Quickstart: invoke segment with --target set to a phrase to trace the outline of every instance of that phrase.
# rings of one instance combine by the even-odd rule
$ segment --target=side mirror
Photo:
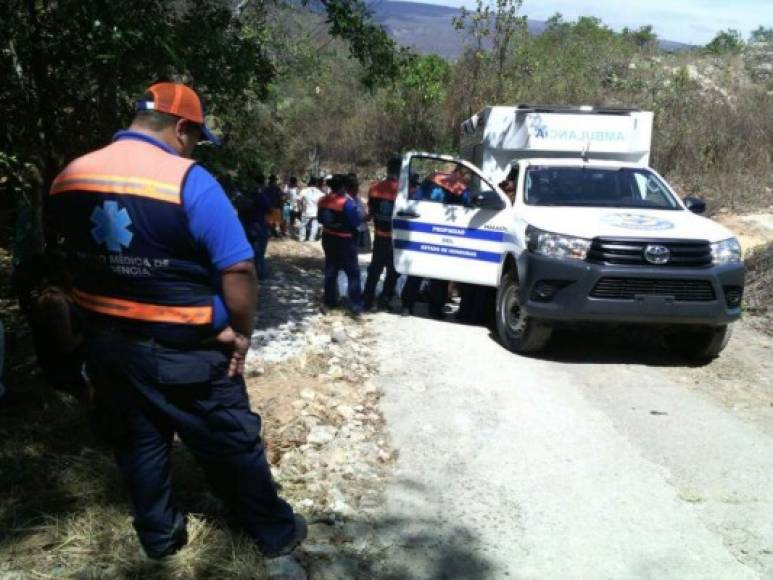
[[[699,214],[705,213],[706,209],[706,205],[705,201],[699,198],[695,197],[685,197],[683,201],[687,209],[694,213]]]
[[[506,205],[496,192],[492,190],[485,190],[473,195],[471,202],[472,206],[477,208],[494,210],[498,211],[504,209]]]

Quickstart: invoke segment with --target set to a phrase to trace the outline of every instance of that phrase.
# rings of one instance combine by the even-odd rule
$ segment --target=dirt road
[[[381,578],[773,578],[773,339],[740,324],[726,352],[712,364],[696,368],[663,350],[652,335],[627,331],[613,333],[565,332],[542,357],[517,356],[500,347],[486,328],[382,313],[370,316],[369,325],[377,329],[381,370],[377,382],[385,394],[381,404],[389,434],[400,456],[376,520],[377,562],[373,569]]]

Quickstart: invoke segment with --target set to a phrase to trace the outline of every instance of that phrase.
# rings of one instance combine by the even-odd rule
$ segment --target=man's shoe
[[[294,514],[294,519],[295,527],[293,535],[286,545],[279,549],[271,552],[263,551],[263,555],[267,558],[271,559],[289,555],[306,539],[308,532],[308,528],[307,523],[304,517],[298,514]]]
[[[167,561],[169,557],[177,553],[188,543],[187,524],[187,519],[183,516],[179,516],[174,528],[170,535],[171,541],[168,546],[159,550],[150,549],[143,545],[143,550],[145,554],[149,559],[161,562]]]

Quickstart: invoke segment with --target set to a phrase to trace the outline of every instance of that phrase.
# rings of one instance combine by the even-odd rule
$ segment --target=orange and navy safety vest
[[[392,216],[394,205],[398,192],[398,180],[395,178],[390,178],[374,184],[373,184],[369,191],[368,203],[370,214],[373,215],[375,235],[381,237],[391,238],[392,234]]]
[[[150,143],[133,139],[122,139],[71,162],[52,183],[50,199],[59,232],[64,238],[67,251],[74,257],[75,279],[74,299],[96,322],[105,322],[137,335],[155,338],[173,344],[192,345],[213,334],[213,303],[215,292],[212,267],[207,255],[189,232],[182,196],[184,181],[195,161],[176,156]]]
[[[428,178],[429,180],[439,186],[456,196],[461,196],[468,189],[468,185],[456,173],[452,172],[448,173],[438,172],[431,174]]]
[[[357,231],[350,222],[345,213],[345,206],[349,199],[343,194],[329,193],[321,198],[318,203],[318,221],[323,227],[323,234],[344,238],[353,238]]]

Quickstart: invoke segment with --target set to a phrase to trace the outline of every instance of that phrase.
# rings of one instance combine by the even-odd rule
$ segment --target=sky
[[[565,20],[573,20],[580,16],[594,16],[600,18],[604,24],[618,31],[624,27],[635,28],[650,24],[660,39],[700,45],[710,42],[720,30],[733,28],[741,32],[746,40],[750,31],[760,26],[773,27],[773,0],[533,0],[524,0],[521,13],[535,20],[545,20],[557,12],[561,13]],[[474,0],[413,0],[421,2],[455,7],[462,6],[472,8],[476,4]]]

